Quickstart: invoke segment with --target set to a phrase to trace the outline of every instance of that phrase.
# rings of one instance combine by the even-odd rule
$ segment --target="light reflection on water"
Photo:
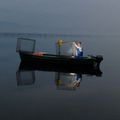
[[[103,73],[101,77],[98,77],[94,75],[82,74],[82,78],[78,87],[73,88],[73,86],[68,86],[72,81],[69,79],[72,77],[67,74],[45,71],[26,71],[21,78],[25,78],[23,79],[15,78],[21,76],[15,72],[19,70],[19,65],[20,61],[19,56],[15,51],[16,47],[16,41],[17,35],[0,36],[0,50],[1,58],[0,67],[1,65],[0,78],[1,82],[0,87],[0,110],[1,114],[0,118],[3,119],[64,119],[71,119],[69,120],[76,119],[82,119],[86,120],[91,119],[97,120],[106,119],[116,119],[116,120],[120,118],[119,112],[120,108],[120,98],[119,93],[120,89],[119,87],[120,83],[120,79],[119,70],[120,62],[119,64],[120,59],[119,55],[117,51],[120,51],[119,44],[120,44],[119,37],[111,36],[51,36],[53,37],[48,36],[30,35],[25,35],[27,36],[21,34],[20,36],[25,37],[33,38],[37,40],[37,44],[36,49],[39,50],[46,51],[51,53],[55,53],[55,42],[59,39],[63,39],[68,41],[71,40],[81,40],[83,44],[84,48],[84,55],[91,54],[95,55],[99,54],[103,55],[104,59],[100,67]],[[62,79],[57,79],[59,75],[63,75],[61,78],[70,78],[66,81]],[[27,75],[32,73],[32,75],[26,77],[26,72]],[[68,77],[63,77],[65,74]],[[24,71],[18,71],[23,73]],[[24,79],[27,78],[27,81]]]

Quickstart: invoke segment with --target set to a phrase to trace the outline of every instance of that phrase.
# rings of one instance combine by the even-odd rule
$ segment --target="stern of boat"
[[[103,60],[103,56],[101,55],[97,55],[96,57],[95,55],[95,60],[93,65],[95,69],[96,67],[97,69],[100,68],[100,64]]]

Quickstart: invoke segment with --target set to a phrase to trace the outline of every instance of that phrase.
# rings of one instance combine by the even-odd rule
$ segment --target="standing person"
[[[81,42],[73,42],[73,44],[75,48],[75,58],[81,58],[83,55],[83,49],[81,45]]]

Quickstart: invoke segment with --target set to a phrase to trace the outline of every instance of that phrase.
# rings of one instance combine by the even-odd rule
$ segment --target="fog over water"
[[[31,120],[35,119],[48,120],[48,119],[55,120],[71,120],[75,119],[90,120],[120,120],[120,113],[119,115],[120,108],[120,58],[119,54],[120,48],[120,0],[62,0],[58,1],[54,0],[0,0],[0,69],[0,120]],[[91,55],[103,55],[103,60],[100,66],[100,69],[102,73],[99,77],[95,75],[86,74],[79,73],[83,76],[79,86],[75,90],[61,89],[59,85],[63,82],[67,84],[66,80],[56,79],[57,73],[53,71],[35,71],[37,70],[29,71],[24,71],[19,69],[20,64],[20,60],[19,56],[16,52],[16,45],[18,37],[30,38],[36,40],[36,51],[44,51],[48,53],[56,54],[56,48],[55,43],[60,39],[66,41],[81,40],[84,49],[84,56]],[[34,33],[32,34],[22,34],[24,33]],[[31,76],[27,77],[25,76],[26,74]],[[26,79],[28,80],[24,79],[24,75]]]
[[[119,4],[120,6],[120,1],[118,0],[67,0],[63,0],[59,1],[53,0],[23,0],[1,0],[0,7],[0,26],[1,24],[0,32],[34,32],[41,33],[45,32],[49,33],[51,32],[55,33],[84,34],[119,34],[120,32],[120,17],[119,13],[120,9]]]

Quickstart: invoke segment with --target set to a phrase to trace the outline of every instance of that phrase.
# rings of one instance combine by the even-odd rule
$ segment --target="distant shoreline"
[[[46,37],[59,37],[59,36],[63,37],[61,36],[66,37],[91,37],[95,36],[100,37],[104,37],[108,36],[113,37],[117,36],[120,37],[120,35],[116,34],[117,35],[113,34],[105,34],[107,35],[100,34],[102,35],[95,34],[97,35],[91,34],[69,34],[55,33],[29,33],[25,32],[21,33],[20,31],[20,33],[16,32],[17,33],[13,32],[0,32],[0,37],[1,35],[6,36],[12,36],[10,35],[15,36],[19,36],[23,35],[28,36],[35,36],[33,35],[37,36],[35,35],[39,36],[43,37],[41,36]]]

